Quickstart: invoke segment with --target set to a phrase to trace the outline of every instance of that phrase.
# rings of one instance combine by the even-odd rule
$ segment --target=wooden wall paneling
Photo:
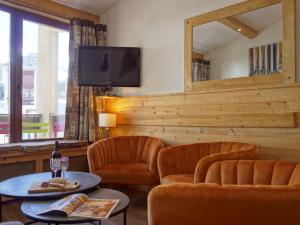
[[[44,172],[43,171],[43,159],[36,159],[35,162],[35,172],[38,173]]]
[[[300,128],[300,113],[299,112],[300,110],[296,110],[298,111],[295,113],[295,127]],[[299,107],[298,105],[297,107]]]
[[[0,161],[0,165],[3,164],[11,164],[23,162],[29,162],[34,161],[35,163],[35,172],[43,172],[43,160],[49,159],[51,156],[52,151],[42,151],[40,152],[31,152],[33,153],[25,152],[19,152],[15,153],[1,154]],[[87,147],[80,147],[82,148],[61,149],[61,151],[62,155],[70,157],[83,156],[87,155]]]
[[[167,145],[174,145],[201,142],[230,141],[236,141],[256,144],[262,148],[263,154],[263,158],[268,159],[280,159],[285,160],[300,161],[300,152],[299,148],[300,142],[300,129],[298,128],[291,129],[267,128],[211,128],[182,127],[152,126],[137,126],[119,125],[118,128],[111,129],[111,136],[128,135],[146,135],[158,137],[165,141]]]
[[[100,16],[96,15],[80,10],[61,4],[54,2],[50,0],[7,0],[3,2],[5,3],[6,2],[11,3],[15,5],[24,7],[46,13],[63,18],[67,19],[78,18],[90,20],[96,23],[100,23]]]
[[[300,161],[300,123],[299,119],[300,107],[300,84],[289,84],[282,86],[273,86],[261,88],[254,88],[199,92],[155,95],[151,96],[128,97],[111,99],[108,100],[106,106],[107,111],[117,113],[118,121],[117,127],[110,130],[112,136],[125,135],[148,135],[161,138],[169,145],[198,142],[229,141],[235,141],[253,143],[261,146],[264,154],[263,157],[269,159],[273,158]]]
[[[134,107],[134,108],[145,107],[174,106],[200,105],[213,104],[232,104],[267,103],[267,104],[279,102],[295,102],[297,105],[300,100],[300,84],[292,84],[290,85],[269,87],[257,89],[258,88],[241,89],[237,89],[222,91],[211,91],[188,93],[169,94],[148,96],[132,97],[118,98],[114,98],[107,101],[106,106],[107,111],[120,111],[120,109]]]
[[[300,141],[299,137],[300,135],[300,129],[296,128],[279,129],[277,128],[236,128],[204,127],[191,127],[147,126],[120,125],[118,128],[113,128],[111,131],[113,135],[116,135],[130,133],[135,134],[142,133],[146,135],[155,135],[160,136],[164,139],[165,137],[168,145],[183,143],[201,142],[214,141],[237,141],[248,142],[257,144],[262,145],[266,145],[269,147],[287,149],[285,148],[300,149],[298,148]]]

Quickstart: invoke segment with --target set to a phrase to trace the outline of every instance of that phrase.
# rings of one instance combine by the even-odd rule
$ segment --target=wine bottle
[[[56,163],[60,165],[61,163],[61,158],[62,156],[60,152],[59,151],[59,142],[57,141],[55,141],[55,148],[53,152],[52,153],[52,159],[53,159],[58,162]],[[52,171],[52,177],[61,177],[61,169],[60,169],[55,173],[56,172]]]

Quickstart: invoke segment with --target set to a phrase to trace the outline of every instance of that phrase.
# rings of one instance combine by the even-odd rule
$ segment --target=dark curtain
[[[92,142],[100,139],[104,137],[104,131],[98,128],[98,113],[96,110],[96,97],[104,94],[105,90],[101,87],[78,87],[78,50],[79,46],[106,46],[107,43],[106,26],[101,24],[95,24],[91,21],[76,19],[72,19],[70,25],[69,61],[69,72],[67,88],[67,101],[66,106],[65,129],[64,135],[65,139],[71,139],[91,141]]]

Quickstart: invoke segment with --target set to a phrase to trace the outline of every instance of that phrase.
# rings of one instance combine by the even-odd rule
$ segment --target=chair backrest
[[[144,136],[120,136],[116,137],[112,137],[95,143],[89,147],[89,152],[93,152],[96,154],[102,154],[102,158],[106,156],[106,161],[109,163],[132,162],[140,162],[147,163],[150,157],[150,153],[149,149],[159,147],[163,147],[163,143],[160,139],[152,137]]]
[[[256,145],[244,143],[234,142],[214,142],[210,143],[196,143],[184,145],[172,146],[165,149],[160,152],[161,155],[165,151],[169,151],[168,157],[168,161],[173,162],[180,162],[184,161],[184,167],[182,167],[178,164],[179,165],[171,165],[174,167],[178,166],[176,173],[184,173],[191,174],[195,172],[196,166],[200,159],[213,154],[230,152],[246,150],[257,149]],[[177,152],[177,154],[170,154],[173,150]]]
[[[48,123],[32,122],[23,122],[22,125],[22,133],[48,133],[48,128],[49,124]]]
[[[300,164],[298,163],[281,161],[271,160],[229,160],[217,162],[212,164],[208,170],[206,177],[205,183],[215,183],[223,185],[229,184],[246,185],[283,185],[296,186],[300,185]]]
[[[10,126],[8,122],[4,122],[0,123],[0,134],[9,134]]]

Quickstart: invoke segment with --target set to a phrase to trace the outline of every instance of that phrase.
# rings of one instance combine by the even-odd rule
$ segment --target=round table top
[[[41,193],[28,193],[28,189],[33,183],[37,182],[48,181],[51,177],[51,172],[46,172],[44,173],[39,173],[20,176],[8,179],[0,182],[0,195],[3,196],[19,199],[35,200],[39,200],[60,198],[70,194],[77,193],[86,193],[90,192],[94,190],[98,187],[101,182],[101,178],[94,174],[79,172],[66,172],[65,177],[70,180],[77,180],[81,183],[78,189],[70,191],[55,192]]]
[[[43,215],[39,215],[37,214],[43,210],[51,204],[55,202],[55,199],[50,201],[26,201],[22,203],[21,210],[24,215],[28,218],[36,222],[53,223],[63,224],[78,223],[88,222],[95,221],[95,219],[93,219],[74,217],[51,216]],[[100,199],[119,199],[119,202],[110,215],[112,217],[117,215],[125,211],[128,207],[130,202],[129,197],[125,194],[116,190],[99,188],[101,189],[88,194],[89,198]]]

